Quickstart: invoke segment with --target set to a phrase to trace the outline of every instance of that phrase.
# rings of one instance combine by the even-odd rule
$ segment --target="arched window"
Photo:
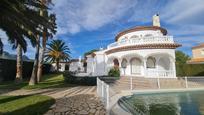
[[[142,67],[140,59],[136,58],[132,58],[130,61],[131,67],[131,74],[134,74],[141,75],[141,65]]]
[[[127,60],[125,59],[123,59],[121,63],[121,67],[124,68],[128,67],[127,66]]]
[[[147,68],[156,68],[156,59],[153,57],[149,57],[147,58],[147,62],[146,65],[147,63]]]
[[[114,65],[114,67],[119,67],[119,63],[118,59],[115,58],[113,61]]]
[[[134,35],[129,38],[139,38],[139,36],[135,35]]]
[[[146,34],[145,37],[150,37],[154,35],[151,34]]]

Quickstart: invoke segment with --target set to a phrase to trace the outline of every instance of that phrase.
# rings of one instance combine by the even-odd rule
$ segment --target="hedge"
[[[82,77],[78,76],[74,76],[74,73],[66,71],[67,72],[64,72],[63,76],[66,83],[73,84],[82,85],[91,86],[95,86],[96,85],[96,81],[97,77],[95,76],[89,77],[91,76],[84,76]]]
[[[15,80],[16,74],[16,60],[2,59],[0,59],[0,81],[8,81]],[[23,79],[29,79],[31,75],[33,67],[33,62],[29,61],[28,63],[28,61],[24,61],[23,64]],[[50,64],[44,64],[43,67],[43,74],[46,74],[50,72],[51,66]]]
[[[176,68],[177,76],[204,76],[204,64],[176,64]]]

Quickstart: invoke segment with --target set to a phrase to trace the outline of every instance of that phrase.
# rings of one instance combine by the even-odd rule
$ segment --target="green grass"
[[[64,80],[64,78],[62,74],[47,74],[49,75],[44,75],[42,78],[42,82],[39,83],[35,85],[31,86],[28,85],[28,81],[25,81],[19,84],[15,84],[14,81],[4,82],[5,83],[0,83],[0,89],[40,89],[53,88],[57,88],[68,87],[73,86],[75,85],[65,83]]]
[[[48,111],[51,105],[55,103],[55,100],[52,98],[48,96],[38,95],[28,95],[26,96],[0,96],[0,115],[2,114],[5,115],[41,115]]]

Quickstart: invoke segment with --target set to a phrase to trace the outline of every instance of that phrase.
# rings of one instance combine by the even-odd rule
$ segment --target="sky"
[[[82,55],[86,52],[93,49],[105,48],[109,44],[113,42],[116,35],[121,31],[132,27],[139,26],[152,26],[152,16],[158,13],[160,16],[161,26],[167,29],[169,35],[174,37],[174,41],[183,45],[176,50],[180,50],[191,56],[191,47],[199,44],[204,42],[204,0],[53,0],[54,7],[53,5],[50,11],[55,13],[57,18],[57,32],[53,39],[60,39],[66,42],[66,44],[71,48],[71,54],[72,58],[77,58]],[[17,52],[11,48],[4,32],[0,30],[0,35],[3,39],[4,46],[4,50],[14,54]],[[25,54],[30,58],[34,58],[35,49],[28,43],[28,50]]]

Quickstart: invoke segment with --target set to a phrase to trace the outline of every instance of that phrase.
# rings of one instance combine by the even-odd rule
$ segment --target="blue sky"
[[[168,29],[168,35],[174,35],[174,40],[183,45],[177,50],[181,50],[191,56],[191,47],[199,44],[204,42],[204,0],[53,0],[54,5],[52,9],[52,12],[56,13],[58,26],[57,33],[53,39],[60,39],[64,40],[71,49],[72,54],[70,55],[74,58],[78,58],[79,56],[83,56],[84,52],[88,51],[92,49],[97,49],[101,47],[105,47],[110,43],[114,42],[114,38],[118,32],[131,27],[145,25],[152,25],[152,16],[157,13],[160,13],[161,27]],[[0,31],[0,36],[4,37],[3,41],[5,45],[4,50],[15,54],[15,50],[12,50],[5,36],[4,32]],[[28,45],[28,50],[25,54],[31,58],[34,58],[34,54],[35,50],[31,45]]]

